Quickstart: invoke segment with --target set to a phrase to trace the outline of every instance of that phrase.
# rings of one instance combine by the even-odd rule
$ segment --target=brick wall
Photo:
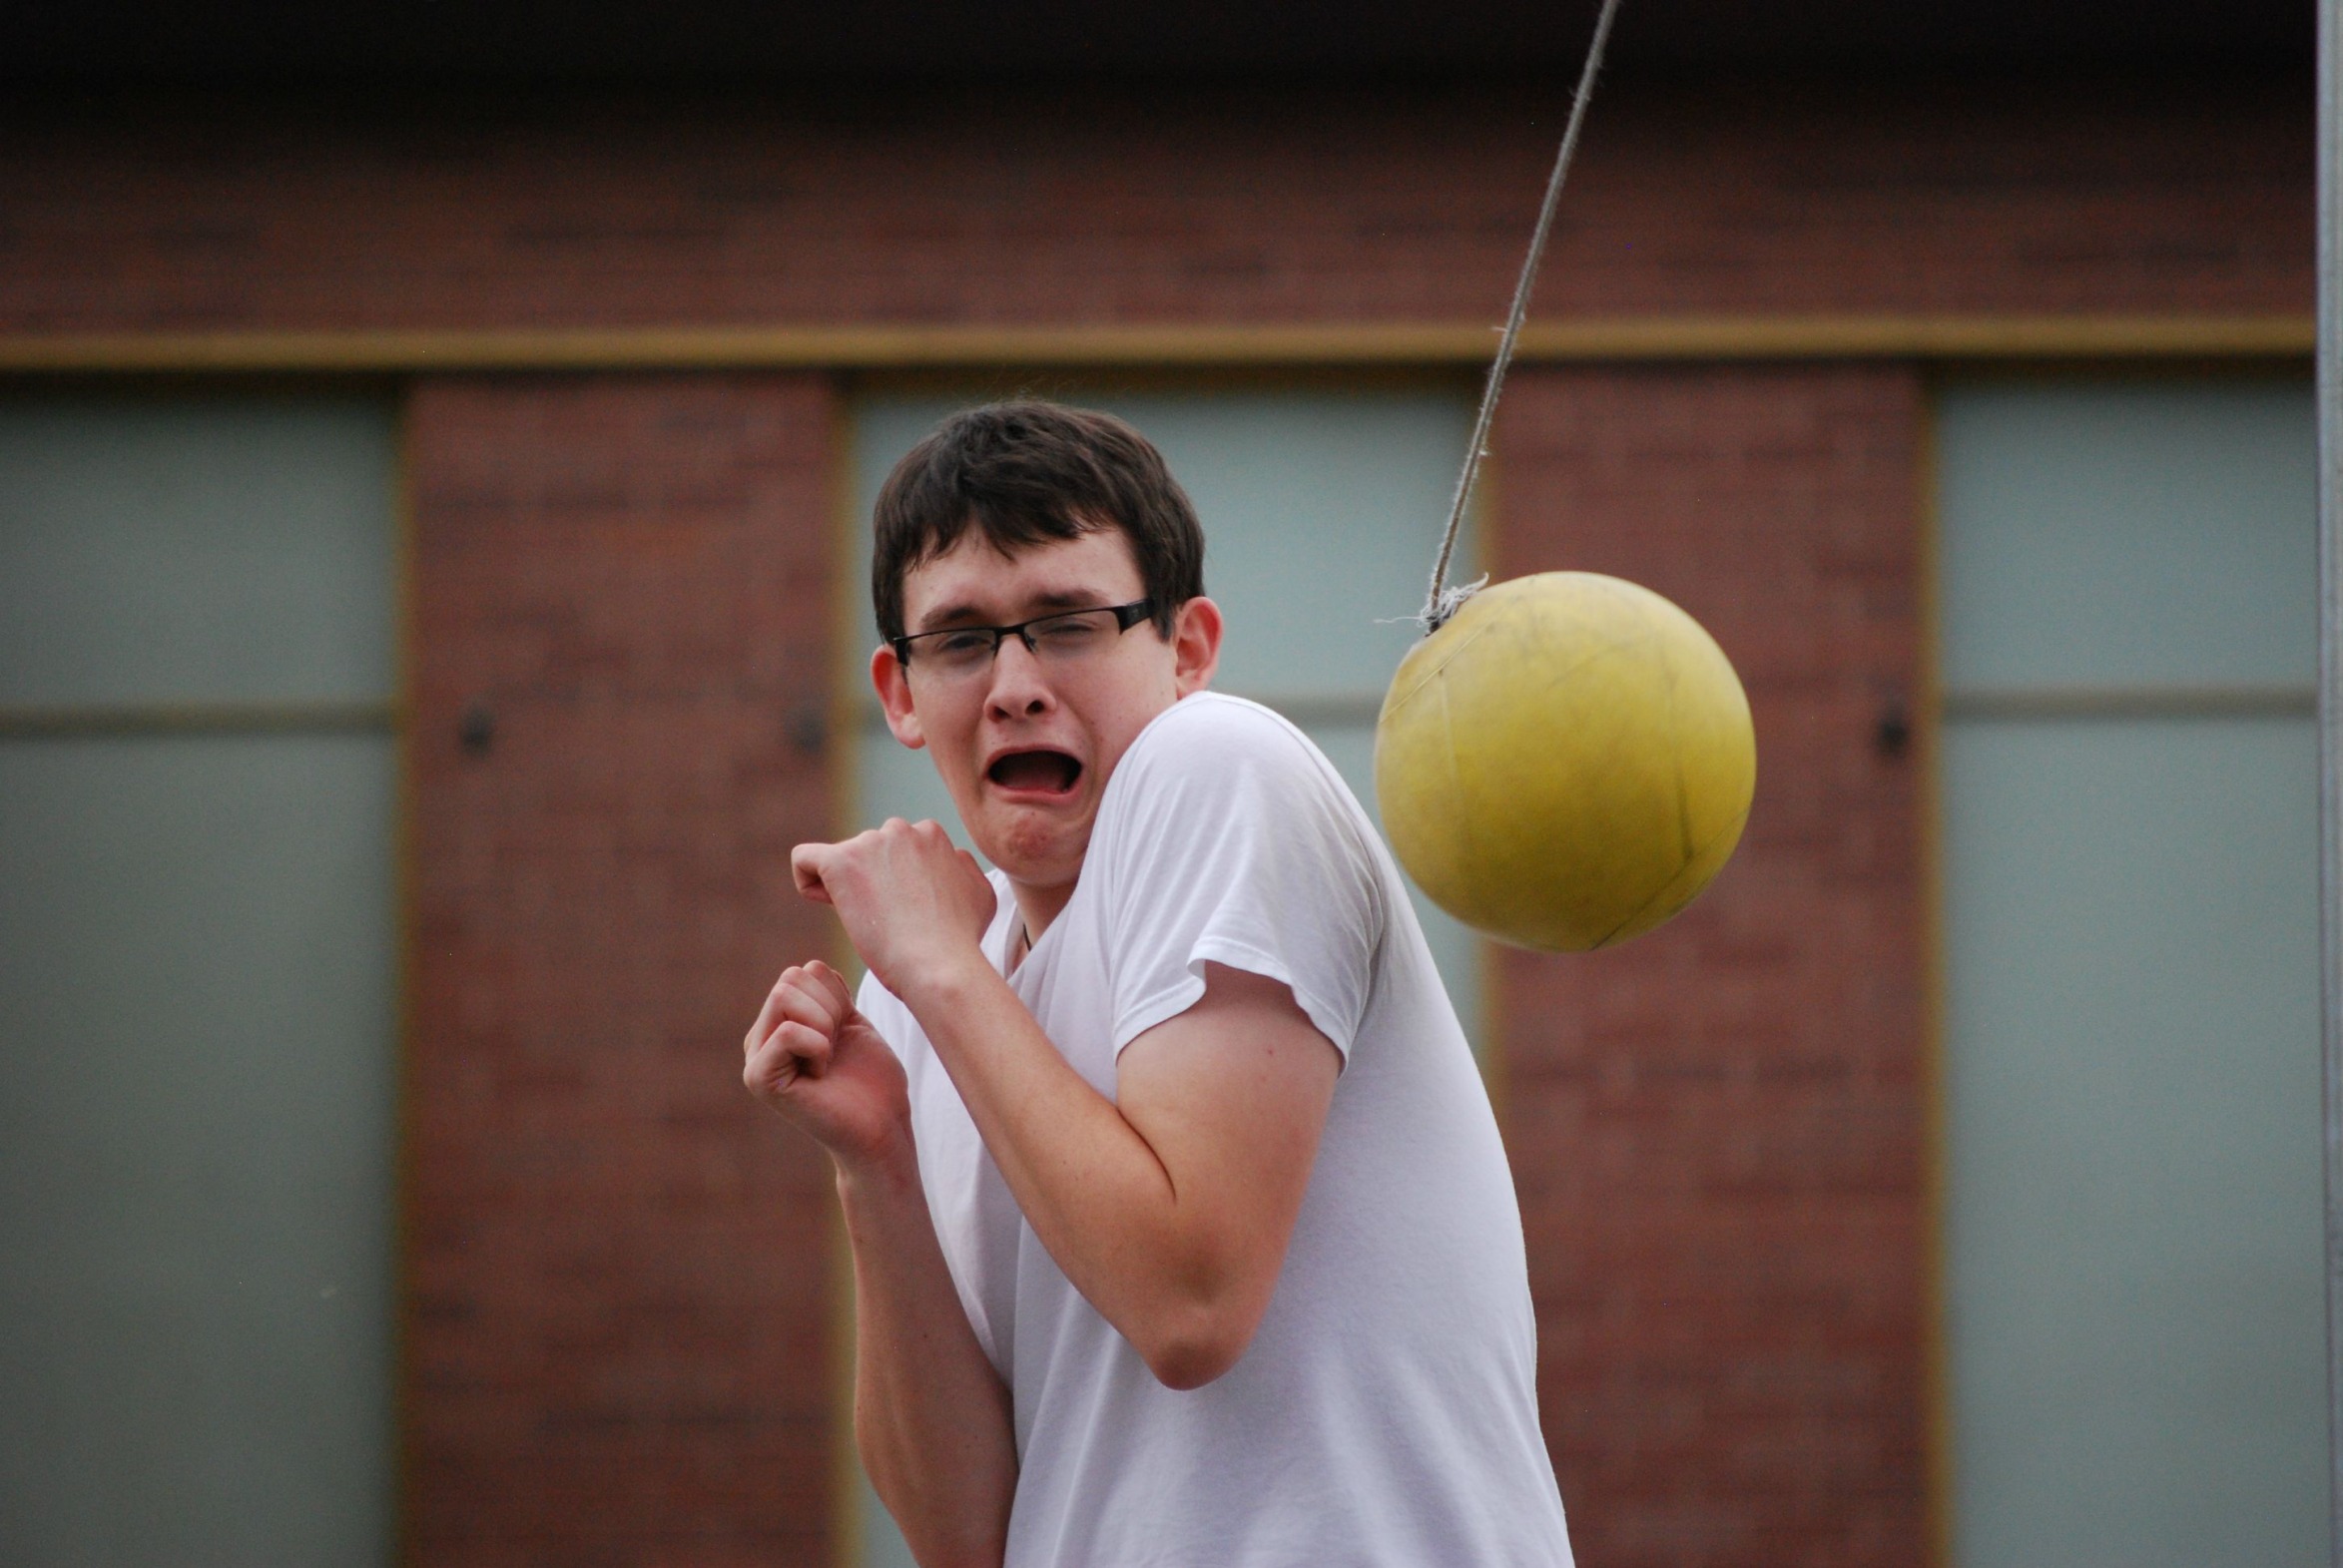
[[[1739,853],[1704,897],[1668,926],[1609,952],[1561,957],[1504,950],[1494,972],[1508,1074],[1507,1129],[1524,1210],[1540,1323],[1542,1406],[1582,1561],[1592,1568],[1726,1564],[1889,1565],[1926,1560],[1923,1367],[1923,956],[1917,778],[1909,746],[1882,745],[1881,719],[1907,712],[1920,660],[1917,529],[1923,408],[1915,375],[1898,368],[1523,371],[1499,419],[1496,546],[1500,576],[1561,567],[1609,572],[1657,588],[1703,621],[1737,665],[1753,703],[1761,779]]]
[[[100,105],[80,112],[0,110],[0,331],[733,322],[1048,322],[1493,319],[1501,314],[1556,136],[1564,83],[1547,92],[1263,90],[960,97],[902,90],[892,101],[564,102],[285,108]],[[2063,78],[2031,88],[1955,85],[1849,90],[1786,82],[1664,90],[1615,81],[1597,104],[1545,270],[1540,310],[1551,314],[1773,311],[2307,311],[2312,307],[2312,104],[2304,82],[2126,87]]]
[[[826,950],[828,926],[790,890],[788,848],[827,829],[832,789],[819,729],[829,671],[833,413],[827,387],[810,378],[427,382],[413,393],[408,426],[413,515],[412,933],[403,1383],[409,1551],[431,1564],[820,1562],[827,1553],[835,1450],[826,1271],[827,1161],[750,1102],[739,1084],[739,1043],[772,976],[787,958]],[[459,739],[473,709],[494,721],[484,747]]]
[[[830,1547],[830,1420],[821,1160],[742,1096],[729,1057],[773,968],[827,938],[785,887],[787,846],[828,826],[824,706],[834,408],[819,379],[715,377],[423,380],[412,391],[414,796],[405,1422],[411,1556],[427,1561],[821,1561]],[[1588,959],[1505,955],[1496,967],[1513,1141],[1542,1320],[1544,1408],[1587,1567],[1924,1561],[1920,951],[1914,761],[1878,749],[1878,720],[1913,684],[1921,402],[1906,368],[1517,371],[1498,441],[1502,569],[1587,565],[1652,583],[1706,621],[1749,679],[1762,747],[1759,803],[1741,854],[1707,898],[1668,929]],[[1559,94],[1275,89],[880,101],[0,106],[0,331],[644,323],[1493,319],[1501,310],[1558,123]],[[2309,98],[2299,84],[1843,89],[1778,83],[1666,90],[1615,81],[1599,103],[1545,274],[1540,311],[2307,311],[2312,286]],[[475,701],[495,720],[484,752],[456,741]]]

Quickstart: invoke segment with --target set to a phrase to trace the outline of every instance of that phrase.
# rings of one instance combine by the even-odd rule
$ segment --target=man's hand
[[[909,1001],[925,982],[973,959],[981,964],[980,942],[995,912],[995,892],[972,855],[955,847],[942,827],[930,819],[915,824],[894,818],[841,843],[802,843],[793,851],[792,862],[799,892],[808,898],[834,905],[862,961],[896,995]]]
[[[843,975],[819,961],[784,970],[746,1039],[744,1078],[750,1090],[820,1142],[836,1162],[838,1192],[856,1267],[856,1435],[865,1467],[921,1561],[999,1565],[1018,1471],[1007,1391],[986,1357],[965,1314],[934,1233],[913,1150],[904,1071],[887,1045],[855,1009]]]
[[[843,1167],[877,1163],[909,1144],[909,1114],[904,1072],[891,1050],[854,1007],[844,976],[818,960],[784,970],[745,1040],[744,1080],[749,1090],[817,1140]]]

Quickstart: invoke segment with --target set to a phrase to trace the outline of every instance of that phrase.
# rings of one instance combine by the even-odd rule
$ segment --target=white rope
[[[1446,623],[1466,599],[1486,582],[1486,577],[1454,589],[1445,585],[1449,567],[1486,446],[1502,383],[1519,335],[1560,195],[1619,1],[1604,0],[1505,325],[1489,374],[1433,573],[1425,606],[1416,618],[1428,636]]]

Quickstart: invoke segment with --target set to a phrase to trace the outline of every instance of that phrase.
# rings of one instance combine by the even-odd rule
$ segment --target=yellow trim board
[[[285,373],[756,368],[888,369],[932,367],[1478,365],[1494,350],[1493,323],[1361,323],[1301,324],[901,326],[809,325],[437,330],[127,332],[76,334],[0,334],[0,373]],[[2024,359],[2093,358],[2297,358],[2315,352],[2315,318],[2306,313],[2250,315],[1735,315],[1625,316],[1533,321],[1524,328],[1518,357],[1531,362],[1817,358]]]

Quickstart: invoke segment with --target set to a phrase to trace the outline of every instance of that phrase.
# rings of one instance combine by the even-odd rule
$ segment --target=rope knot
[[[1428,637],[1441,629],[1462,607],[1466,601],[1488,584],[1488,575],[1484,574],[1470,583],[1437,589],[1424,608],[1414,619]]]

